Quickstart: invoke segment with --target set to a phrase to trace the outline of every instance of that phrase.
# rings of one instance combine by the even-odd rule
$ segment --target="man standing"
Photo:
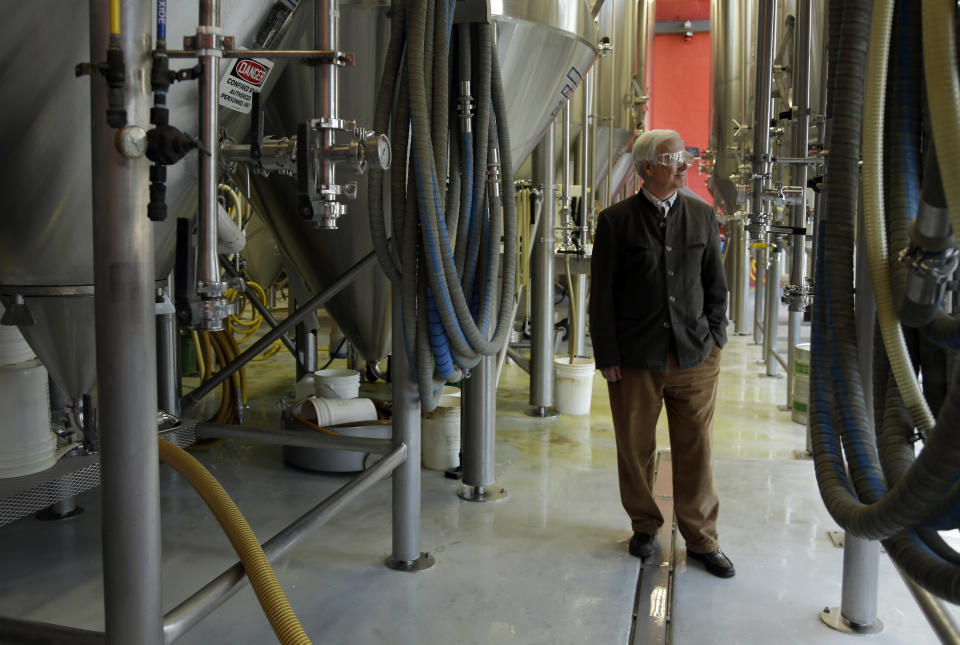
[[[641,191],[599,213],[591,266],[590,326],[596,364],[607,381],[617,443],[620,494],[634,531],[628,552],[643,559],[653,554],[657,531],[664,521],[652,494],[656,445],[656,427],[661,408],[666,403],[673,467],[673,489],[678,527],[685,540],[689,557],[702,561],[709,572],[724,578],[736,574],[732,563],[719,548],[716,525],[719,505],[713,470],[711,444],[721,349],[726,341],[726,286],[716,219],[709,205],[681,193],[691,159],[678,132],[670,130],[653,130],[639,135],[632,151],[634,165],[644,182]]]

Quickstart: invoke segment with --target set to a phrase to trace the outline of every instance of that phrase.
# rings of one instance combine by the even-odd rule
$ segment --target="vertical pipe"
[[[532,319],[530,404],[542,415],[553,405],[553,351],[554,329],[553,323],[554,241],[555,204],[554,187],[555,158],[554,125],[550,125],[534,152],[534,182],[543,186],[544,197],[542,214],[535,236],[534,252],[532,257],[531,280]]]
[[[593,177],[592,172],[593,161],[592,157],[591,138],[589,131],[590,116],[592,104],[594,76],[593,67],[586,72],[581,90],[582,100],[582,119],[583,127],[581,131],[581,168],[581,203],[580,242],[585,254],[586,245],[589,241],[589,222],[592,209],[592,181]]]
[[[309,374],[314,373],[317,369],[317,330],[311,324],[316,316],[312,314],[295,326],[295,342],[297,363],[296,368],[296,377],[297,381]],[[291,311],[295,310],[301,305],[291,296]],[[331,354],[335,352],[336,348],[331,346],[329,350]]]
[[[411,375],[405,347],[402,341],[404,334],[402,320],[402,284],[392,283],[391,300],[393,351],[391,361],[393,397],[393,445],[407,444],[407,460],[395,470],[392,478],[393,490],[393,524],[392,531],[393,547],[388,566],[401,569],[411,569],[420,558],[420,544],[421,482],[420,405],[417,387]]]
[[[102,527],[105,628],[107,645],[159,645],[163,642],[162,617],[159,475],[155,403],[157,399],[154,294],[153,226],[146,216],[148,199],[148,161],[121,157],[114,144],[115,131],[106,124],[107,86],[101,76],[94,75],[91,81],[93,236],[97,373],[100,396],[98,415],[101,440],[100,454],[103,509]],[[122,43],[126,72],[125,97],[128,122],[142,126],[148,123],[151,97],[143,80],[149,78],[150,18],[150,3],[129,0],[122,3]],[[91,61],[103,60],[108,41],[109,0],[90,0]]]
[[[572,233],[573,223],[570,208],[570,186],[572,174],[570,147],[570,132],[572,107],[569,99],[563,109],[562,138],[562,171],[563,175],[562,204],[563,245],[566,252],[572,245]]]
[[[494,485],[495,447],[495,433],[494,429],[496,412],[495,389],[495,356],[485,356],[472,370],[464,386],[462,406],[463,422],[462,480],[465,486],[486,488]]]
[[[840,614],[845,623],[857,630],[872,627],[877,623],[877,598],[880,550],[880,542],[861,539],[847,532],[844,538],[843,567]]]
[[[744,220],[738,217],[733,224],[736,231],[736,246],[730,250],[736,254],[735,290],[739,293],[735,315],[735,334],[740,335],[748,334],[747,318],[749,286],[749,270],[750,260],[749,247],[747,243],[747,233],[744,227]]]
[[[180,399],[181,395],[180,364],[178,323],[173,305],[161,289],[156,298],[156,340],[158,387],[158,408],[179,417],[181,413]]]
[[[332,119],[338,117],[339,103],[338,65],[316,65],[315,70],[315,94],[314,109],[316,118]],[[339,50],[339,0],[315,0],[314,7],[315,14],[314,41],[316,49]],[[324,160],[323,165],[323,183],[329,186],[336,185],[334,163]],[[323,135],[323,145],[326,150],[335,144],[335,134],[333,129],[325,129]]]
[[[764,320],[767,252],[767,248],[759,246],[755,248],[754,258],[755,268],[755,291],[754,314],[754,344],[760,344],[763,342],[763,336],[762,321]]]
[[[797,0],[796,19],[793,87],[795,126],[793,156],[799,158],[807,158],[809,149],[810,101],[810,64],[812,41],[812,0]],[[803,312],[803,302],[795,299],[789,305],[787,402],[789,406],[795,375],[795,349],[800,340]],[[806,188],[809,167],[805,164],[794,164],[792,170],[792,185],[803,187],[802,198],[791,209],[791,226],[796,230],[805,228],[807,211]],[[805,287],[806,234],[792,234],[790,285],[801,288]]]
[[[588,282],[586,274],[581,273],[577,273],[572,276],[574,293],[572,297],[572,304],[578,313],[577,319],[577,323],[570,333],[571,353],[575,356],[586,356],[585,341],[586,315],[587,307],[586,303],[588,287]]]
[[[777,349],[778,341],[780,286],[780,268],[782,251],[778,242],[773,240],[771,235],[771,241],[768,245],[768,264],[766,272],[766,299],[764,323],[763,351],[766,364],[766,375],[770,377],[777,376],[778,363],[774,355]]]
[[[877,602],[880,548],[880,542],[860,539],[847,532],[844,541],[843,567],[840,614],[844,622],[858,630],[868,629],[877,624]],[[858,338],[862,340],[858,345],[858,353],[861,381],[864,394],[864,406],[867,417],[867,427],[873,427],[872,375],[874,322],[876,313],[872,283],[868,266],[865,235],[857,234],[855,309],[855,322]],[[860,195],[857,231],[863,231],[863,199]]]
[[[758,24],[757,59],[755,103],[755,116],[753,162],[753,210],[751,218],[754,223],[763,222],[767,218],[764,207],[763,191],[770,173],[770,123],[772,107],[772,80],[776,35],[776,0],[760,0]]]
[[[219,65],[223,50],[216,46],[198,47],[198,59],[202,66],[199,82],[200,150],[198,154],[199,178],[198,243],[197,266],[197,290],[209,308],[205,308],[198,326],[204,330],[214,331],[223,329],[223,321],[217,305],[221,303],[225,287],[220,281],[219,260],[217,249],[217,216],[218,136],[218,99]],[[220,36],[220,0],[199,0],[199,26],[196,38]]]

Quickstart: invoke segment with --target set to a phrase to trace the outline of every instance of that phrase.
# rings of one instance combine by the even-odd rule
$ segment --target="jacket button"
[[[667,322],[664,322],[663,325],[664,328],[670,328],[670,324],[667,320]]]
[[[668,276],[672,277],[676,274],[671,270],[668,270],[667,273]]]
[[[668,300],[670,301],[668,302],[674,303],[676,300],[676,298],[672,296],[669,296]]]
[[[665,248],[665,249],[667,252],[672,251],[672,247],[668,245]]]

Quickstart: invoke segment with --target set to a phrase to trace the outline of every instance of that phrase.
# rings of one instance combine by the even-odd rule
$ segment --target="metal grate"
[[[0,527],[100,485],[100,466],[97,454],[80,457],[66,457],[47,472],[31,476],[36,479],[37,484],[8,492],[0,485]],[[196,442],[195,427],[187,422],[176,427],[160,432],[161,437],[183,448]],[[4,483],[10,484],[11,479]]]
[[[0,500],[0,527],[43,509],[51,505],[95,487],[100,484],[100,464],[96,461],[82,466],[74,471],[54,478],[33,487]]]

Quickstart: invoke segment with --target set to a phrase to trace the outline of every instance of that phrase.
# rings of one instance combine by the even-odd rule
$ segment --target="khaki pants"
[[[617,444],[619,480],[622,503],[631,520],[633,531],[654,533],[665,522],[652,495],[656,447],[656,427],[662,406],[666,401],[673,470],[674,507],[679,529],[691,551],[704,553],[718,549],[716,524],[719,504],[712,463],[712,435],[721,350],[715,347],[701,365],[683,370],[678,368],[675,353],[669,352],[666,373],[621,367],[622,379],[608,385]]]

